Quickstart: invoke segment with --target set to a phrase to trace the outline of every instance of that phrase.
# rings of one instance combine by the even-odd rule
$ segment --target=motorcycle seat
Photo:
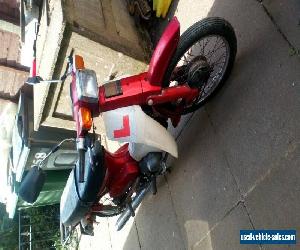
[[[105,167],[103,163],[103,149],[99,142],[92,148],[90,153],[86,151],[85,158],[85,169],[84,182],[79,184],[79,168],[76,166],[71,172],[68,179],[61,198],[60,207],[60,219],[62,223],[66,226],[74,226],[80,222],[80,221],[85,215],[96,200],[99,190],[102,185],[105,175]]]

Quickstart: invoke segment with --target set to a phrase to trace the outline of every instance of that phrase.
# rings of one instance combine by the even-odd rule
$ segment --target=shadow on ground
[[[300,193],[300,185],[298,180],[300,176],[299,162],[300,84],[299,58],[290,56],[288,44],[279,32],[259,2],[254,0],[242,1],[238,0],[228,1],[219,0],[211,1],[198,1],[182,0],[175,1],[170,16],[177,15],[184,29],[206,16],[220,16],[226,18],[234,27],[238,41],[238,51],[234,69],[226,85],[211,103],[194,114],[178,141],[179,147],[179,158],[174,164],[172,173],[160,180],[157,196],[149,195],[142,204],[135,218],[136,223],[129,234],[123,249],[133,249],[130,238],[135,237],[137,230],[140,247],[144,249],[259,249],[257,245],[239,245],[239,229],[267,229],[274,228],[278,229],[293,228],[300,232],[300,204],[298,200]],[[276,247],[263,246],[262,249],[277,249]],[[296,249],[288,246],[282,246],[279,249]],[[165,26],[166,22],[163,22],[158,30]]]

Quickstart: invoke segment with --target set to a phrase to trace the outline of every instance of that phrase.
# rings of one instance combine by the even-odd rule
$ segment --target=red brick
[[[15,96],[19,89],[24,83],[27,78],[29,73],[11,68],[8,67],[0,66],[0,97],[11,97]]]
[[[13,86],[13,88],[10,94],[13,95],[17,94],[17,93],[19,90],[23,85],[28,77],[29,73],[27,72],[23,72],[25,73],[18,72],[16,75],[15,80]]]
[[[0,99],[0,115],[4,109],[6,105],[10,103],[10,101],[6,100]]]
[[[15,34],[10,34],[10,43],[8,48],[7,61],[7,65],[10,66],[17,66],[15,65],[20,62],[18,62],[18,57],[20,49],[19,36],[18,36]]]
[[[19,16],[19,5],[20,1],[12,0],[0,0],[0,12],[8,16],[11,16],[13,18],[18,18]]]
[[[0,31],[1,35],[1,42],[0,53],[1,63],[7,63],[8,50],[10,45],[11,38],[11,34],[10,32],[2,31],[2,30]]]
[[[20,63],[20,45],[19,36],[13,33],[8,32],[0,29],[0,39],[1,43],[0,48],[0,63],[10,66],[15,66]]]
[[[11,93],[12,85],[14,84],[15,78],[15,74],[16,76],[15,72],[11,71],[5,71],[7,72],[3,75],[5,76],[4,79],[4,85],[5,85],[4,87],[5,93],[9,95],[14,93]]]

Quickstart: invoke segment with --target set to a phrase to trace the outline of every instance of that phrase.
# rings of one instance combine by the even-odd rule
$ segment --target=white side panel
[[[176,142],[170,133],[162,126],[157,122],[143,112],[140,106],[134,105],[135,106],[126,107],[106,112],[103,115],[106,132],[109,139],[122,142],[129,142],[133,143],[146,145],[152,147],[151,151],[164,151],[169,153],[173,156],[177,158],[178,156],[178,151]],[[139,151],[149,152],[150,148],[148,149],[144,149]],[[141,156],[141,152],[137,154]],[[131,152],[133,147],[131,146]]]
[[[137,161],[139,161],[145,156],[149,153],[152,152],[159,152],[163,151],[157,148],[152,147],[148,145],[137,143],[130,142],[129,145],[128,149],[131,156],[131,157]]]

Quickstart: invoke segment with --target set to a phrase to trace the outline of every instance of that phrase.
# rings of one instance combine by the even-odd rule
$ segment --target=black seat
[[[89,152],[87,151],[85,155],[85,174],[83,183],[79,183],[78,179],[79,175],[78,167],[76,166],[71,172],[61,198],[60,209],[60,218],[62,223],[66,226],[75,226],[84,216],[89,210],[91,206],[96,201],[99,190],[102,185],[105,175],[105,169],[104,162],[103,149],[99,142],[96,142],[94,147]]]

